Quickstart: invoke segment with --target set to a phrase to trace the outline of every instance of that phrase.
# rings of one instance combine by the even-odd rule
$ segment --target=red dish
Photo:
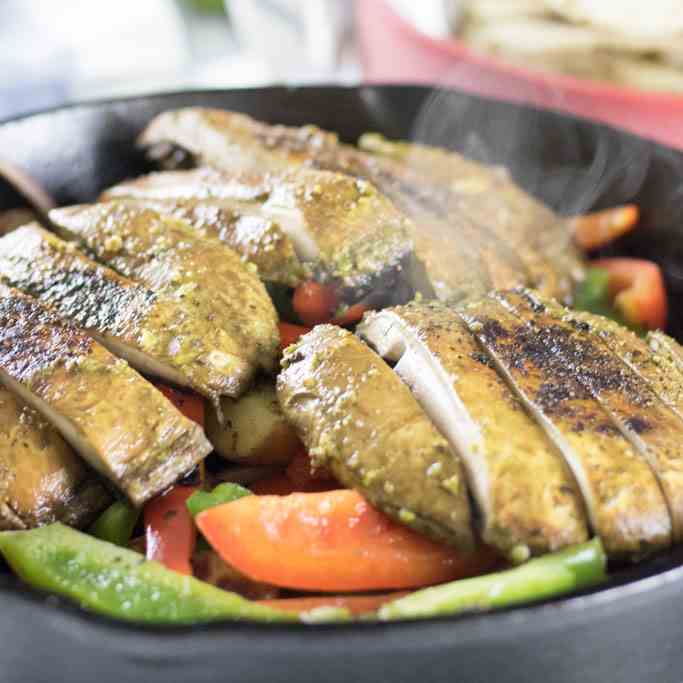
[[[473,51],[456,39],[434,39],[422,33],[396,13],[386,0],[356,0],[356,17],[364,78],[367,82],[404,83],[423,83],[453,86],[474,94],[561,110],[610,123],[646,137],[683,149],[683,95],[644,91],[565,76],[523,69]]]

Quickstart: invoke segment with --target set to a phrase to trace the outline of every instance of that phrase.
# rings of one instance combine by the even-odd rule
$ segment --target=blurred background
[[[0,119],[69,101],[192,88],[246,87],[277,83],[297,84],[331,82],[353,84],[363,81],[416,82],[455,86],[482,94],[559,108],[608,121],[683,147],[683,0],[499,0],[212,0],[0,0]]]

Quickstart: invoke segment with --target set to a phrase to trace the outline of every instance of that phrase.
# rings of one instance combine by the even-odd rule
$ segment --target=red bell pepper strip
[[[357,492],[350,490],[336,490],[320,493],[298,493],[287,496],[250,496],[209,509],[194,518],[207,541],[226,562],[254,580],[287,588],[333,592],[403,589],[435,584],[484,572],[499,562],[497,556],[485,546],[470,554],[462,554],[451,548],[434,542],[390,519],[367,503]]]
[[[174,571],[188,575],[193,575],[190,559],[194,551],[196,540],[196,529],[191,515],[186,504],[187,500],[197,489],[196,487],[176,485],[168,491],[148,502],[144,508],[144,518],[146,542],[146,557],[150,560],[156,560]]]
[[[630,204],[574,217],[570,222],[574,232],[574,238],[579,247],[587,251],[604,247],[635,228],[639,220],[639,210],[637,206]]]
[[[313,328],[309,327],[301,326],[285,322],[279,322],[278,326],[280,337],[280,349],[283,350],[288,346],[297,342],[300,337],[310,331]]]
[[[663,275],[659,266],[651,261],[629,258],[608,258],[591,262],[591,265],[609,272],[608,288],[610,296],[613,300],[613,304],[627,323],[649,329],[664,329],[667,321],[667,298]]]
[[[335,291],[333,287],[313,281],[306,281],[299,285],[294,292],[292,303],[294,310],[303,323],[310,326],[330,322],[339,302]]]

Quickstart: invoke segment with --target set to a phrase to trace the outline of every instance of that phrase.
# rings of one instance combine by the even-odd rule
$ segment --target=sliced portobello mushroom
[[[79,245],[97,260],[109,266],[120,274],[137,282],[161,297],[173,299],[182,313],[172,321],[174,337],[169,341],[168,351],[182,362],[194,361],[204,365],[212,378],[221,377],[221,395],[238,396],[246,390],[258,369],[274,371],[278,352],[277,314],[263,284],[233,250],[215,241],[201,238],[184,222],[164,216],[148,208],[123,202],[109,202],[100,204],[68,207],[51,211],[50,217],[62,237]]]
[[[651,344],[628,329],[614,321],[601,316],[585,312],[570,311],[550,300],[542,299],[548,315],[559,319],[594,335],[635,374],[683,421],[683,372],[663,345]]]
[[[588,533],[582,499],[573,477],[554,445],[530,417],[494,368],[456,312],[444,304],[432,302],[389,309],[366,316],[356,332],[387,360],[396,363],[394,369],[411,388],[415,397],[454,450],[460,454],[472,494],[480,513],[483,540],[514,560],[526,560],[530,554],[541,554],[587,540]]]
[[[394,292],[413,253],[412,229],[408,220],[382,195],[368,183],[340,174],[303,168],[277,173],[218,171],[204,169],[153,174],[115,186],[103,194],[104,199],[131,198],[136,201],[155,202],[154,208],[187,218],[189,223],[223,240],[257,265],[263,280],[276,281],[270,273],[290,273],[301,280],[306,273],[319,279],[337,284],[344,299],[353,302],[381,288],[389,292]],[[202,206],[216,216],[221,211],[231,216],[231,223],[220,225],[203,220],[207,212],[199,213],[200,221],[196,220],[197,208]],[[258,245],[245,238],[253,228],[261,236],[264,223],[272,226],[272,236]],[[267,269],[263,271],[260,262],[268,259]]]
[[[211,411],[207,411],[205,428],[207,436],[218,454],[227,459],[238,463],[258,465],[281,465],[289,463],[301,445],[295,430],[286,420],[279,406],[275,386],[273,380],[261,379],[248,392],[238,399],[222,398],[220,405],[222,421]]]
[[[338,142],[336,135],[311,125],[298,128],[261,123],[244,114],[218,109],[194,107],[162,112],[149,123],[138,139],[139,145],[147,150],[152,159],[166,168],[172,168],[204,165],[224,170],[286,171],[293,165],[310,162],[312,151],[334,150]]]
[[[190,388],[214,401],[229,390],[233,382],[232,371],[207,362],[211,349],[203,353],[194,353],[205,347],[206,342],[197,326],[200,321],[188,317],[188,304],[180,297],[157,293],[91,260],[77,250],[73,243],[65,242],[33,223],[0,238],[0,280],[48,305],[61,315],[86,331],[116,355],[126,360],[139,371],[162,379],[173,384]],[[186,350],[178,350],[180,339]]]
[[[392,517],[430,536],[447,542],[466,552],[474,546],[467,490],[460,460],[424,413],[408,388],[380,357],[350,332],[331,325],[319,325],[286,350],[277,384],[278,396],[284,415],[297,431],[315,465],[327,467],[340,482],[361,492],[369,501]]]
[[[361,149],[387,160],[387,164],[393,164],[396,174],[405,174],[421,181],[426,188],[422,195],[423,201],[447,211],[464,214],[477,225],[486,226],[500,241],[519,254],[531,277],[531,284],[542,293],[569,301],[575,284],[584,277],[584,261],[573,240],[573,233],[568,224],[547,207],[520,188],[512,179],[506,169],[482,164],[466,158],[453,151],[425,145],[389,140],[380,135],[372,133],[361,136],[359,143]]]
[[[683,424],[677,416],[657,395],[648,384],[623,363],[591,333],[590,327],[584,324],[574,325],[548,313],[544,300],[528,291],[502,293],[501,299],[521,320],[530,322],[543,342],[554,349],[581,384],[603,408],[613,423],[633,445],[655,473],[663,491],[671,514],[673,542],[683,539],[683,452],[681,448]]]
[[[203,236],[217,238],[258,268],[259,277],[266,282],[295,287],[305,278],[305,271],[291,240],[281,226],[271,218],[248,209],[258,205],[259,195],[222,198],[220,190],[227,182],[219,172],[206,168],[192,170],[155,173],[123,182],[106,190],[99,198],[103,201],[124,199],[137,202],[162,214],[185,222]]]
[[[199,426],[182,415],[156,388],[141,377],[123,360],[117,358],[86,334],[61,318],[34,299],[4,285],[0,285],[0,381],[48,420],[86,461],[127,496],[133,504],[139,505],[162,491],[194,467],[211,449]]]
[[[242,114],[214,109],[189,108],[161,114],[150,123],[138,141],[142,146],[168,152],[177,146],[188,151],[194,164],[207,165],[225,172],[255,172],[280,174],[294,167],[303,165],[350,176],[372,184],[412,220],[410,237],[415,243],[415,253],[426,269],[432,291],[441,298],[460,299],[470,296],[472,280],[494,280],[494,286],[505,287],[529,282],[524,266],[512,251],[494,239],[486,226],[474,225],[461,214],[446,216],[435,214],[434,205],[421,202],[415,195],[415,183],[425,185],[419,177],[399,178],[384,161],[350,146],[339,143],[335,135],[312,126],[297,128],[267,125]],[[473,268],[471,256],[474,252],[477,267]],[[477,294],[484,289],[482,285],[475,288]],[[173,152],[166,159],[174,159]]]
[[[609,556],[620,558],[638,558],[672,543],[672,523],[670,513],[658,482],[647,462],[616,427],[602,406],[577,377],[578,368],[570,363],[555,345],[549,343],[537,328],[513,314],[496,298],[488,298],[462,306],[458,312],[525,407],[559,449],[573,473],[582,493],[592,530],[600,536]]]
[[[3,386],[0,390],[0,529],[26,529],[59,521],[74,527],[86,527],[113,499],[98,476],[83,462],[52,425],[21,399]]]

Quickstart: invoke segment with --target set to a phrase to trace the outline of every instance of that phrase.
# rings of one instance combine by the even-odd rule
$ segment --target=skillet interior
[[[579,673],[586,680],[674,680],[680,649],[675,643],[683,607],[677,608],[683,577],[683,547],[644,564],[615,572],[606,591],[493,614],[403,624],[338,627],[271,627],[229,624],[177,629],[139,628],[88,615],[75,608],[43,598],[23,588],[10,576],[0,575],[3,608],[0,625],[4,646],[0,661],[2,680],[54,680],[57,671],[69,672],[72,681],[89,680],[94,667],[102,683],[144,675],[146,680],[210,680],[218,670],[226,680],[318,680],[323,671],[326,681],[385,679],[403,680],[452,678],[456,670],[469,680],[545,680],[570,681]],[[160,111],[188,105],[213,106],[237,110],[271,122],[298,125],[310,122],[338,132],[348,142],[366,131],[378,131],[393,138],[409,138],[414,130],[424,131],[424,106],[435,102],[427,87],[379,86],[358,88],[320,87],[295,89],[275,88],[162,95],[68,107],[0,124],[0,156],[23,167],[64,204],[92,200],[105,186],[149,170],[133,142],[145,123]],[[497,122],[489,142],[473,145],[464,125],[448,141],[454,148],[482,154],[486,161],[509,163],[521,183],[560,210],[568,208],[567,195],[580,193],[581,182],[564,192],[558,184],[538,182],[538,178],[586,179],[586,170],[604,157],[591,206],[598,207],[632,201],[641,206],[643,229],[611,248],[612,253],[646,256],[664,264],[670,300],[671,332],[683,339],[683,307],[677,304],[683,286],[683,154],[597,124],[563,115],[449,92],[441,115],[467,116],[466,120]],[[0,186],[0,208],[16,207],[19,199]],[[518,135],[515,150],[523,149],[524,162],[504,141],[509,134]],[[633,163],[647,163],[644,174],[633,176]],[[518,122],[510,134],[502,127],[507,119]],[[44,654],[39,658],[29,654],[37,647]]]

